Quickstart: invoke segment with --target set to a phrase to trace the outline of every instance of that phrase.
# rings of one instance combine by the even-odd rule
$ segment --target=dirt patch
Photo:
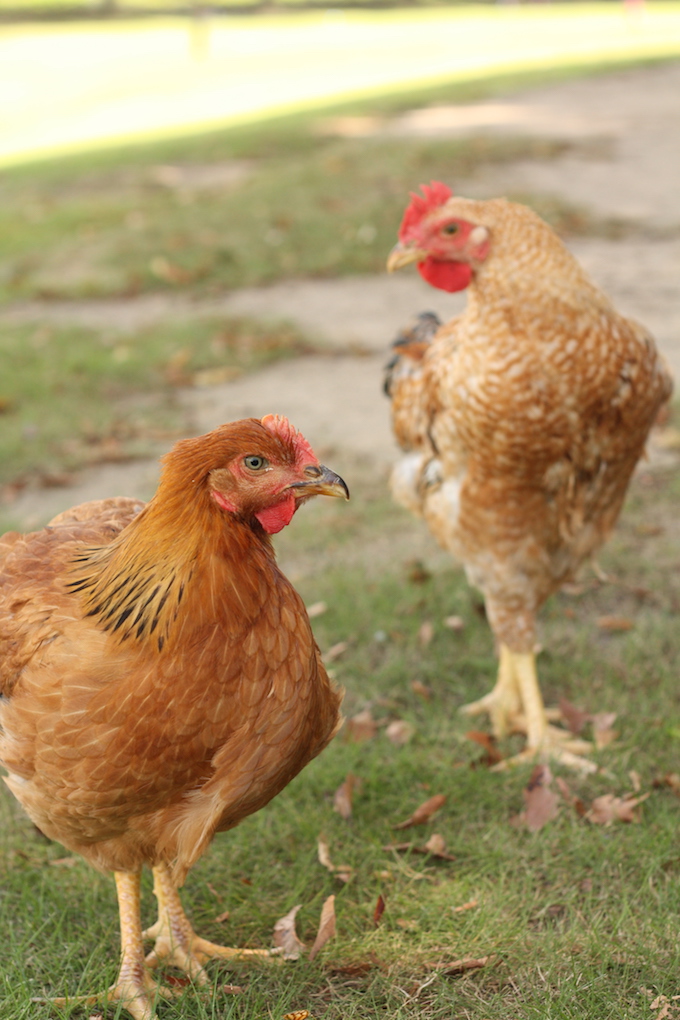
[[[580,238],[570,245],[584,266],[623,312],[641,320],[652,330],[676,375],[680,376],[680,194],[680,62],[634,70],[533,90],[514,97],[511,104],[483,103],[463,108],[465,116],[421,111],[401,118],[389,130],[468,132],[526,130],[529,122],[534,133],[600,140],[600,144],[579,146],[548,162],[519,161],[485,169],[474,181],[452,182],[460,192],[480,197],[502,194],[554,195],[583,207],[595,218],[620,217],[640,228],[624,239]],[[382,371],[389,343],[400,326],[416,311],[430,309],[448,319],[461,309],[466,298],[434,291],[414,274],[319,281],[295,281],[261,289],[248,289],[201,302],[179,295],[151,295],[123,301],[20,305],[3,311],[3,321],[52,321],[127,331],[173,319],[240,315],[293,323],[314,342],[324,344],[330,352],[279,364],[251,376],[205,389],[182,390],[180,397],[198,433],[232,418],[275,411],[287,414],[325,457],[350,474],[367,470],[385,474],[397,451],[389,431],[387,402],[381,395]],[[37,525],[68,504],[115,493],[148,497],[158,473],[153,462],[104,466],[85,473],[73,487],[48,491],[24,491],[3,513],[21,527]]]

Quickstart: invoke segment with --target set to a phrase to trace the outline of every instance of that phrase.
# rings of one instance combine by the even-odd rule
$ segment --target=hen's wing
[[[115,498],[81,504],[56,516],[44,530],[27,534],[9,532],[0,538],[0,695],[6,698],[10,696],[22,671],[45,644],[54,642],[61,634],[65,625],[74,619],[74,602],[65,587],[75,549],[81,545],[102,546],[113,540],[144,506],[141,501],[125,498]]]

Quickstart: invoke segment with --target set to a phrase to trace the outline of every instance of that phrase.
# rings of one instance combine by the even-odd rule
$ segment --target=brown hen
[[[531,209],[503,200],[474,201],[454,196],[446,185],[435,182],[412,198],[387,265],[390,271],[415,261],[422,276],[434,286],[451,292],[468,288],[468,306],[462,315],[423,337],[423,322],[413,338],[400,338],[387,381],[395,433],[406,456],[396,465],[391,482],[396,499],[425,519],[435,538],[464,563],[469,582],[483,591],[488,617],[500,649],[497,686],[484,698],[464,708],[468,715],[488,710],[497,736],[518,729],[527,734],[526,757],[545,751],[572,765],[588,767],[578,755],[588,746],[549,724],[535,672],[536,614],[543,602],[606,540],[619,513],[628,483],[659,409],[672,392],[671,378],[651,336],[642,326],[618,314],[607,297],[591,281],[553,231]]]
[[[175,890],[218,831],[229,829],[270,801],[328,743],[338,726],[340,697],[325,673],[302,600],[276,566],[269,535],[282,529],[304,501],[316,494],[349,497],[344,481],[320,464],[305,439],[283,418],[269,416],[226,424],[204,436],[179,442],[166,456],[158,491],[146,506],[134,499],[111,499],[81,505],[56,517],[44,530],[26,536],[10,532],[0,540],[0,760],[9,774],[5,781],[40,830],[100,868],[114,871],[119,897],[123,962],[117,983],[104,997],[122,1002],[136,1020],[152,1019],[156,985],[149,971],[165,960],[205,984],[205,960],[249,953],[214,945],[194,935]],[[147,935],[156,939],[145,965],[139,909],[139,876],[144,863],[153,867],[160,919]]]

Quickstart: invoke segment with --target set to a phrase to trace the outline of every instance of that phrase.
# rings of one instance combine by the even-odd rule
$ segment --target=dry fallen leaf
[[[295,917],[302,905],[298,904],[284,916],[275,922],[273,937],[274,945],[282,949],[282,957],[286,960],[297,960],[306,949],[304,943],[298,938],[295,927]]]
[[[411,739],[415,732],[415,727],[409,722],[405,720],[395,720],[386,727],[385,733],[390,742],[398,746],[405,746]]]
[[[353,791],[356,785],[356,777],[349,772],[345,779],[335,792],[334,797],[334,810],[340,814],[343,819],[347,820],[351,818],[352,814],[352,799]]]
[[[442,962],[431,965],[431,969],[436,969],[445,975],[452,976],[461,975],[470,970],[482,968],[494,958],[490,956],[486,956],[481,958],[464,958],[449,962]]]
[[[635,809],[651,795],[647,793],[641,796],[636,796],[629,794],[622,797],[618,797],[612,794],[606,794],[594,799],[589,810],[586,815],[587,820],[594,824],[609,825],[616,821],[628,823],[639,822],[639,813]]]
[[[214,918],[214,923],[222,923],[229,919],[230,915],[230,911],[226,910]]]
[[[432,797],[418,807],[407,820],[401,823],[394,825],[393,828],[399,830],[426,823],[444,804],[446,800],[446,795],[439,794]]]
[[[343,655],[349,647],[349,642],[345,641],[341,641],[332,646],[323,654],[322,658],[324,663],[329,663],[334,661]]]
[[[430,701],[432,696],[432,690],[420,680],[415,680],[411,682],[411,690],[426,701]]]
[[[552,774],[548,766],[544,764],[537,764],[533,770],[528,785],[523,791],[525,809],[516,818],[516,823],[525,825],[531,832],[537,832],[549,821],[555,818],[558,813],[558,795],[550,789]]]
[[[430,621],[424,621],[421,625],[418,632],[418,638],[422,647],[427,647],[431,642],[434,636],[434,629],[433,625]]]
[[[618,631],[627,631],[632,629],[635,624],[634,620],[627,617],[612,614],[601,616],[596,619],[596,623],[599,629],[615,632]]]
[[[655,778],[652,784],[653,788],[660,788],[666,786],[672,790],[677,796],[680,796],[680,773],[666,773],[664,776]]]
[[[373,914],[373,923],[374,927],[378,926],[380,922],[386,906],[386,902],[381,893],[378,897]]]
[[[576,735],[580,733],[591,717],[589,713],[578,708],[565,699],[560,697],[559,702],[559,708],[562,719],[566,724],[571,733]]]
[[[220,991],[226,994],[235,995],[244,993],[245,990],[243,986],[234,985],[230,984],[224,984],[220,986]]]
[[[81,858],[74,856],[67,856],[69,857],[64,857],[52,859],[48,862],[49,866],[62,867],[72,867],[79,863]]]
[[[325,601],[319,601],[307,607],[307,614],[310,620],[323,615],[327,611],[328,607]]]
[[[565,780],[561,777],[557,777],[556,782],[562,796],[568,805],[572,806],[575,810],[579,817],[583,817],[588,812],[585,804],[581,798],[573,794]]]
[[[355,742],[363,742],[374,738],[377,731],[377,725],[369,709],[366,709],[347,720],[346,727],[346,731],[349,739]]]
[[[459,906],[451,908],[453,913],[459,913],[467,911],[476,908],[478,905],[478,900],[474,899],[463,904]]]
[[[490,767],[502,761],[502,756],[496,746],[496,741],[492,734],[481,731],[472,730],[465,733],[465,737],[480,745],[485,750],[486,754],[473,765],[481,764]]]
[[[336,877],[343,882],[349,882],[353,873],[353,869],[345,865],[335,866],[330,857],[329,847],[323,836],[318,837],[318,859],[321,864]]]
[[[446,845],[445,841],[441,835],[437,833],[433,833],[425,844],[425,849],[429,852],[435,855],[440,855],[446,853]]]
[[[590,717],[593,728],[593,737],[597,749],[601,749],[609,745],[615,739],[618,734],[611,728],[618,714],[614,712],[595,713]]]
[[[443,622],[446,627],[457,632],[464,629],[464,621],[462,617],[454,615],[445,618]]]
[[[335,895],[330,895],[323,904],[319,927],[315,941],[310,951],[309,958],[310,962],[313,961],[317,954],[336,933],[336,923],[334,905]]]

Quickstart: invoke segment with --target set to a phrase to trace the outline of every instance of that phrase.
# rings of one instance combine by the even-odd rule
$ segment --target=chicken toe
[[[167,866],[162,864],[154,867],[154,890],[158,903],[159,914],[158,921],[143,933],[143,937],[156,939],[154,946],[146,958],[146,965],[153,970],[163,964],[176,967],[192,978],[197,984],[205,985],[209,979],[202,965],[212,958],[231,959],[242,959],[248,957],[268,958],[276,954],[270,950],[243,949],[226,947],[211,942],[196,935],[183,909],[178,893]]]

